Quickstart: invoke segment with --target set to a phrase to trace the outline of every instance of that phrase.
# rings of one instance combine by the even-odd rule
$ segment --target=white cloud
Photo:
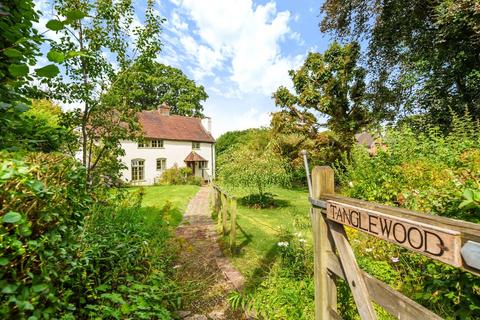
[[[279,44],[288,37],[301,41],[298,34],[290,30],[288,23],[293,19],[289,11],[278,12],[274,1],[269,2],[264,5],[254,6],[251,0],[170,0],[179,7],[173,11],[171,21],[180,20],[181,13],[192,22],[190,26],[194,27],[195,37],[181,32],[182,25],[174,31],[181,34],[179,42],[194,63],[192,70],[193,75],[196,80],[200,80],[206,76],[213,76],[213,70],[218,69],[229,72],[229,78],[242,93],[252,93],[256,92],[269,95],[280,85],[288,85],[290,81],[287,71],[298,66],[302,58],[298,56],[283,56]]]
[[[217,114],[212,120],[212,133],[215,138],[217,138],[224,133],[229,131],[244,130],[250,128],[268,127],[271,120],[270,112],[262,112],[258,107],[250,107],[244,111],[240,117],[232,117],[231,112],[227,113],[219,113],[216,106],[207,104],[205,110],[206,114]]]

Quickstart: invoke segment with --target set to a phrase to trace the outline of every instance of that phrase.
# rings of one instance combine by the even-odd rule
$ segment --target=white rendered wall
[[[140,182],[135,182],[136,185],[152,185],[162,172],[156,170],[156,162],[157,158],[166,158],[166,167],[171,169],[176,163],[178,167],[186,167],[184,160],[193,150],[207,161],[209,165],[205,171],[210,177],[214,171],[215,166],[214,159],[214,144],[210,143],[200,143],[200,149],[192,149],[192,141],[178,141],[164,140],[163,144],[164,148],[138,148],[137,142],[125,141],[121,142],[122,147],[126,154],[120,158],[123,163],[127,168],[122,171],[122,177],[124,181],[131,182],[131,161],[134,159],[144,159],[144,176],[145,180]],[[202,174],[202,170],[198,168],[198,164],[196,162],[195,175],[201,178]]]

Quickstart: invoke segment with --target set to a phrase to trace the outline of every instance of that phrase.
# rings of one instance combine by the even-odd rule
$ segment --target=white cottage
[[[153,185],[165,170],[174,166],[182,167],[189,166],[192,170],[193,175],[208,180],[215,176],[215,141],[211,133],[211,118],[199,118],[173,115],[169,115],[170,107],[164,104],[156,110],[144,111],[138,114],[138,119],[144,133],[144,142],[124,141],[120,142],[126,154],[120,159],[127,168],[122,171],[122,176],[125,181],[136,185]]]

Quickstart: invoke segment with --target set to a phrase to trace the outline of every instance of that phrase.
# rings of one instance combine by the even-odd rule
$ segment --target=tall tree
[[[300,108],[310,111],[317,111],[328,117],[326,125],[334,134],[343,150],[348,151],[353,143],[355,134],[361,130],[377,121],[388,117],[389,113],[387,109],[369,101],[369,95],[366,90],[365,81],[365,70],[357,64],[360,54],[359,44],[353,43],[342,46],[335,42],[322,54],[318,53],[310,53],[299,70],[290,72],[296,94],[290,93],[286,87],[280,87],[274,94],[275,103],[285,110],[296,110]],[[296,111],[300,116],[305,118],[303,122],[311,121],[311,116],[303,115]]]
[[[180,115],[195,116],[202,116],[203,107],[201,103],[208,98],[203,86],[197,86],[195,82],[189,78],[179,69],[149,60],[142,59],[135,62],[132,67],[125,72],[120,73],[115,81],[115,85],[110,89],[110,94],[119,97],[125,92],[130,92],[127,103],[129,106],[138,110],[145,110],[154,109],[163,103],[167,103],[171,108],[171,113]]]
[[[60,34],[59,41],[52,44],[53,52],[52,57],[65,67],[64,78],[49,82],[54,96],[67,102],[82,105],[65,117],[71,127],[80,126],[81,160],[87,171],[87,177],[91,183],[93,179],[93,173],[102,158],[109,156],[116,158],[121,152],[119,140],[134,136],[136,127],[135,112],[128,105],[128,97],[129,91],[123,92],[123,96],[119,99],[104,98],[115,80],[117,74],[125,72],[132,66],[134,60],[147,61],[156,57],[161,48],[160,36],[162,19],[155,13],[153,0],[148,0],[143,27],[131,28],[134,17],[134,7],[131,0],[108,1],[98,0],[57,0],[55,7],[59,17],[48,22],[47,27]]]
[[[331,33],[341,40],[364,39],[368,42],[367,54],[372,78],[393,88],[396,94],[390,97],[402,104],[406,112],[423,112],[427,114],[430,121],[445,127],[449,126],[451,110],[461,114],[467,110],[475,120],[480,119],[480,6],[477,0],[446,0],[430,1],[418,0],[398,1],[394,0],[380,1],[358,0],[353,1],[335,0],[326,0],[322,7],[323,19],[320,24],[321,31]],[[377,91],[379,98],[382,99],[382,91]]]

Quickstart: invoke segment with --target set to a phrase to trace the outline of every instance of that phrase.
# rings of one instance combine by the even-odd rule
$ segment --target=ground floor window
[[[158,171],[162,171],[166,169],[166,159],[164,158],[158,158],[156,161],[156,170]]]
[[[131,165],[132,181],[140,181],[144,180],[144,160],[142,159],[133,159]]]

